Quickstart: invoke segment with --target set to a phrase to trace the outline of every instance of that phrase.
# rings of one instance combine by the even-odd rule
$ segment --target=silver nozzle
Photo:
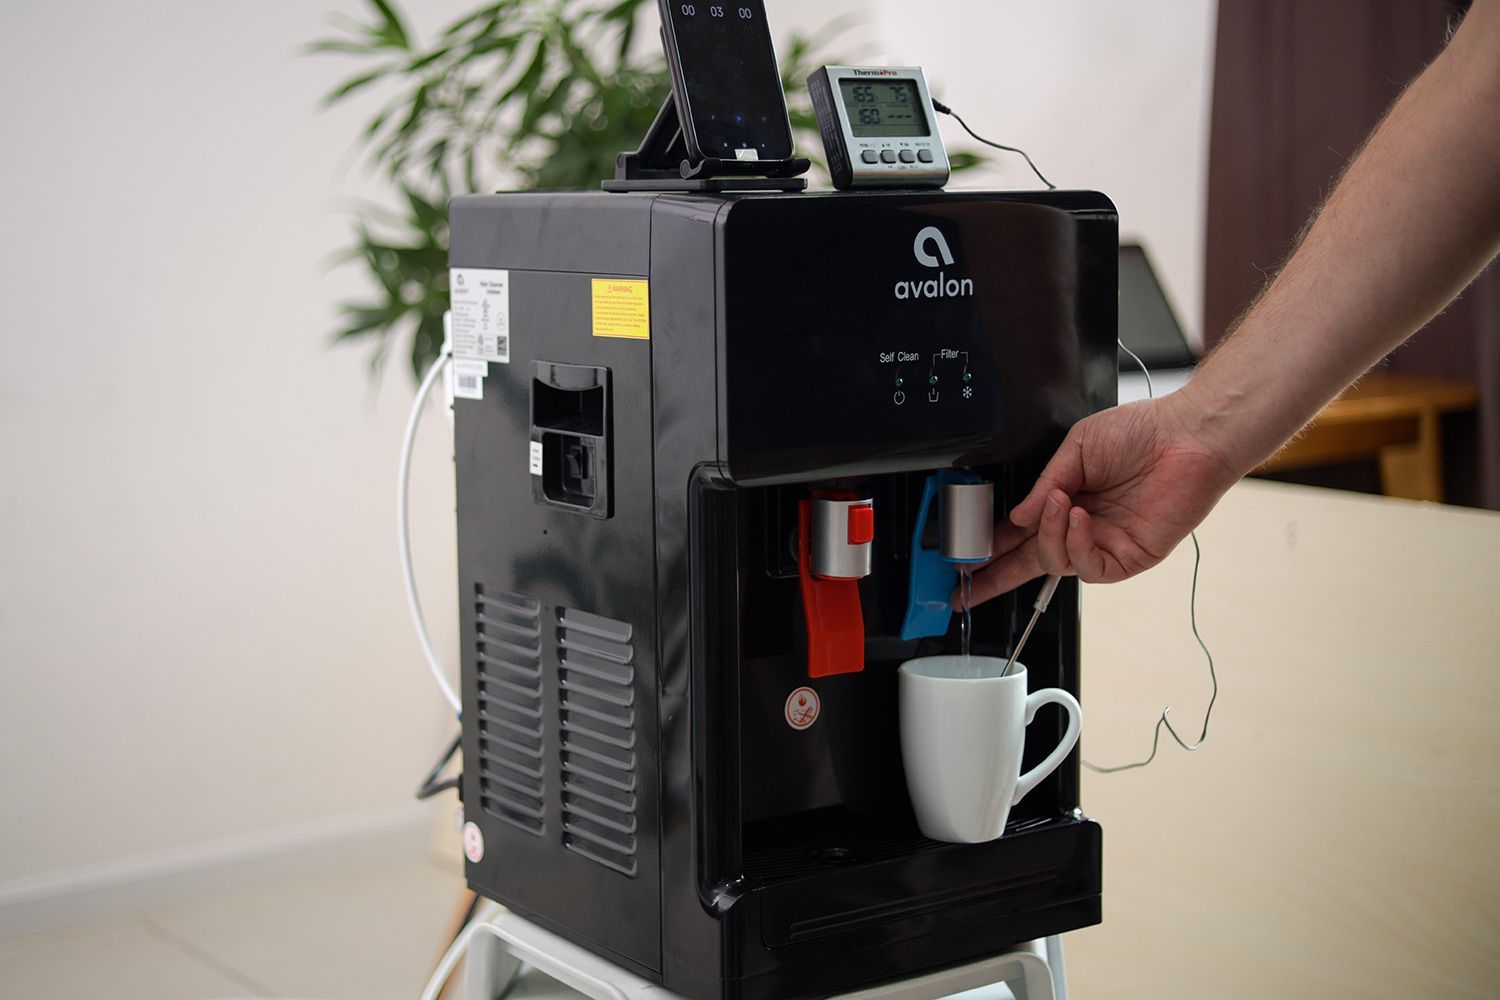
[[[994,491],[992,483],[984,482],[976,484],[945,484],[943,488],[940,514],[942,526],[941,554],[945,559],[964,562],[986,560],[992,557],[994,530]]]
[[[858,579],[870,575],[872,565],[873,503],[869,497],[845,500],[812,499],[811,538],[811,575],[827,579]]]

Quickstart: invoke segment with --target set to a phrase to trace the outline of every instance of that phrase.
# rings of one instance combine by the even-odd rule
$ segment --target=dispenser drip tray
[[[841,809],[827,809],[816,824],[799,823],[794,831],[788,824],[768,819],[749,828],[743,864],[745,878],[764,884],[801,878],[823,872],[888,862],[929,853],[990,847],[999,841],[986,845],[958,845],[924,838],[913,822],[872,824],[868,818],[855,818]],[[1005,837],[1064,821],[1045,817],[1015,817],[1006,825]]]

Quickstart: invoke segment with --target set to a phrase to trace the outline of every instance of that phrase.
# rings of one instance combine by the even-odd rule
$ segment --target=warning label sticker
[[[594,336],[650,340],[649,282],[645,280],[594,278],[592,282],[592,320]]]
[[[450,270],[451,326],[454,358],[509,364],[510,360],[510,322],[509,271],[498,269],[454,268]]]
[[[821,708],[820,696],[810,687],[799,687],[791,692],[786,701],[784,708],[784,719],[790,727],[798,731],[807,729],[817,721]]]

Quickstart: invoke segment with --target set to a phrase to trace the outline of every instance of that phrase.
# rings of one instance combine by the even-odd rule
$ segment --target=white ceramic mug
[[[1002,678],[1006,660],[994,657],[943,655],[908,660],[899,669],[900,738],[908,788],[921,832],[932,839],[963,843],[979,843],[995,839],[1002,834],[1011,808],[1058,766],[1075,745],[1081,729],[1081,709],[1074,696],[1059,688],[1046,688],[1027,695],[1026,668],[1018,663]],[[1068,713],[1067,731],[1050,755],[1024,775],[1019,773],[1027,727],[1042,704],[1060,703]]]

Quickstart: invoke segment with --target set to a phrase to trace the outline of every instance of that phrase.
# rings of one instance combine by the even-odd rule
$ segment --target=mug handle
[[[1039,708],[1047,704],[1059,704],[1068,712],[1068,725],[1062,740],[1044,760],[1019,778],[1010,806],[1016,806],[1030,791],[1056,768],[1073,748],[1079,736],[1081,727],[1081,706],[1071,694],[1061,688],[1045,688],[1028,695],[1025,704],[1024,725],[1029,726]]]

